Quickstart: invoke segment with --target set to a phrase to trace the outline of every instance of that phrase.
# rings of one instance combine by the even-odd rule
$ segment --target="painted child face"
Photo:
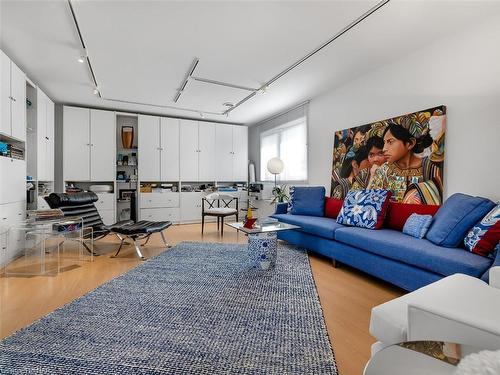
[[[410,145],[406,144],[402,141],[395,138],[389,130],[384,137],[384,147],[383,151],[386,158],[389,163],[394,163],[400,160],[407,155],[410,151]]]
[[[387,159],[384,153],[384,150],[373,146],[369,152],[368,155],[368,161],[371,167],[375,164],[379,166],[380,166],[385,163]]]
[[[359,131],[357,133],[356,131],[353,142],[354,146],[360,146],[364,140],[365,136],[365,134],[364,134]]]

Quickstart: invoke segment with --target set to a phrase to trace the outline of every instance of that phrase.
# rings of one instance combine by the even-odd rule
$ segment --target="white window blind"
[[[281,174],[277,176],[277,179],[283,181],[306,181],[308,177],[307,170],[307,124],[306,117],[303,117],[260,134],[260,172],[262,181],[274,181],[274,175],[268,172],[267,167],[267,162],[274,157],[279,157],[284,163],[284,170]]]

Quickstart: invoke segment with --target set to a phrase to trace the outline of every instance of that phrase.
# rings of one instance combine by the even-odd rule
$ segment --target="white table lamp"
[[[277,184],[276,185],[277,175],[281,173],[282,173],[284,169],[284,165],[283,161],[279,158],[278,157],[274,157],[269,160],[267,164],[267,169],[270,173],[274,175],[275,185],[274,187],[276,188]]]

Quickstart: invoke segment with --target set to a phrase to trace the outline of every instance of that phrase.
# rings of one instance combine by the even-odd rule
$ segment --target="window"
[[[307,122],[305,116],[260,134],[260,173],[262,181],[274,181],[274,175],[268,172],[267,167],[267,162],[274,157],[279,157],[284,163],[284,170],[281,174],[277,176],[277,179],[283,181],[306,181],[308,176],[307,171]]]

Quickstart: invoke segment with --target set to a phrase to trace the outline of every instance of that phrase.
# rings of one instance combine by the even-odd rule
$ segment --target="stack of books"
[[[59,209],[46,209],[44,210],[32,210],[27,212],[28,214],[28,218],[31,220],[37,221],[52,220],[64,217],[64,213]]]

